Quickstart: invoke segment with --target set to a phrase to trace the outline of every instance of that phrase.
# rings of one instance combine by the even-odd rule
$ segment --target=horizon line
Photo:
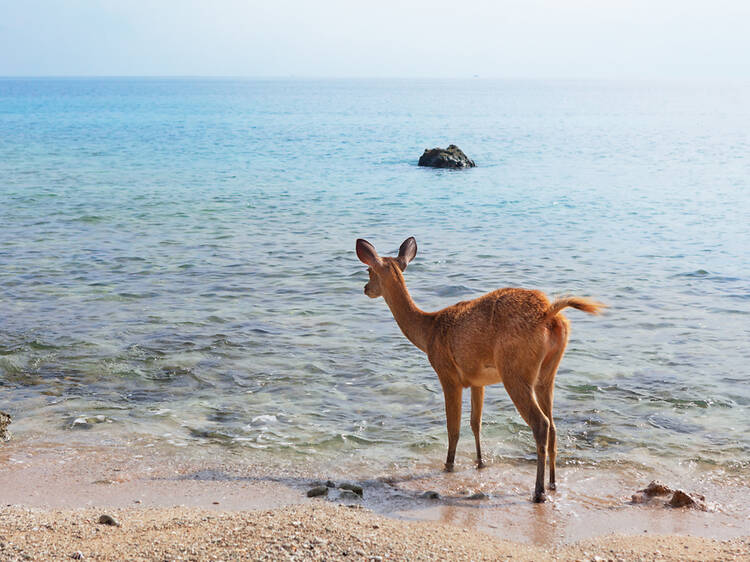
[[[664,76],[657,77],[649,76],[492,76],[473,75],[469,76],[405,76],[401,75],[383,76],[368,76],[302,75],[242,75],[162,74],[4,74],[0,74],[0,80],[15,79],[170,79],[239,80],[377,80],[454,81],[481,80],[504,81],[589,81],[612,82],[622,81],[641,82],[683,82],[750,83],[750,77],[718,77],[696,76],[692,77]]]

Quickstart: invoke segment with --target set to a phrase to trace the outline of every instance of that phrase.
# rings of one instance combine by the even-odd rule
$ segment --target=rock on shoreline
[[[7,428],[12,421],[12,417],[8,414],[4,412],[0,411],[0,442],[9,440],[11,435]]]
[[[439,168],[461,169],[466,168],[475,167],[474,161],[468,158],[464,152],[460,148],[452,144],[445,149],[440,148],[426,149],[420,158],[418,164],[419,166]]]

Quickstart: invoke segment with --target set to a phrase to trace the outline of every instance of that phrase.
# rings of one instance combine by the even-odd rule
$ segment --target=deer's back
[[[450,361],[468,378],[472,372],[479,372],[494,366],[494,359],[499,349],[505,347],[511,354],[517,346],[535,347],[536,342],[542,343],[545,331],[540,329],[550,304],[543,292],[514,288],[502,288],[469,301],[462,301],[435,313],[435,333],[428,354],[437,361]]]

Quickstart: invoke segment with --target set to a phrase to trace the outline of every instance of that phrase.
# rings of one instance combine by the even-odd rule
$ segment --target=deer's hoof
[[[553,491],[556,490],[556,483],[552,482],[550,482],[548,486],[548,489]]]
[[[453,472],[454,470],[454,463],[447,463],[446,461],[444,469],[445,472]]]
[[[533,498],[534,503],[542,503],[546,502],[547,498],[544,492],[542,490],[541,492],[536,492]]]
[[[482,469],[486,467],[486,464],[481,460],[480,459],[477,463],[477,469]]]

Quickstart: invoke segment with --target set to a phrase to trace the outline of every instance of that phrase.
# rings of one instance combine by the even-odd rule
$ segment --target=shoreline
[[[494,465],[480,471],[467,468],[449,474],[426,466],[414,471],[360,474],[310,471],[310,467],[280,469],[261,464],[185,458],[148,448],[43,445],[12,442],[0,447],[0,501],[3,505],[0,534],[4,543],[28,544],[27,548],[42,548],[24,534],[28,528],[46,529],[50,543],[68,554],[89,548],[96,559],[123,556],[103,537],[108,533],[114,536],[142,533],[145,520],[164,530],[154,542],[164,546],[157,556],[176,557],[180,551],[168,536],[179,519],[187,521],[181,528],[191,536],[190,543],[205,541],[203,554],[212,554],[209,537],[227,532],[225,556],[258,559],[267,550],[299,539],[302,558],[343,558],[347,543],[333,534],[326,539],[320,530],[306,541],[275,526],[261,537],[231,539],[229,526],[270,519],[286,522],[325,516],[325,526],[350,535],[366,523],[389,531],[375,534],[373,556],[403,558],[392,536],[414,548],[414,558],[440,558],[442,550],[429,550],[439,543],[419,537],[427,530],[453,539],[439,548],[453,548],[445,559],[481,559],[512,555],[514,559],[539,559],[539,555],[577,560],[588,547],[611,559],[610,550],[622,553],[625,559],[648,556],[649,549],[673,553],[676,560],[702,552],[701,559],[726,558],[729,552],[750,558],[750,488],[733,485],[722,488],[706,480],[700,491],[706,494],[710,511],[668,508],[658,499],[644,506],[627,502],[637,480],[645,487],[647,475],[569,466],[560,471],[559,487],[546,504],[533,504],[529,499],[534,466]],[[306,490],[329,479],[359,483],[364,489],[364,499],[341,498],[339,488],[332,488],[327,498],[306,498]],[[93,520],[104,511],[123,521],[123,528],[107,530]],[[90,530],[89,534],[69,534],[77,524]],[[438,491],[440,499],[422,498],[425,491]],[[483,492],[489,497],[472,501],[470,494]],[[230,549],[241,543],[252,555]],[[151,556],[134,549],[127,557]],[[326,542],[306,547],[315,536]],[[50,520],[67,522],[47,529]],[[33,550],[35,556],[46,557],[41,550]],[[484,537],[478,544],[474,536]]]

